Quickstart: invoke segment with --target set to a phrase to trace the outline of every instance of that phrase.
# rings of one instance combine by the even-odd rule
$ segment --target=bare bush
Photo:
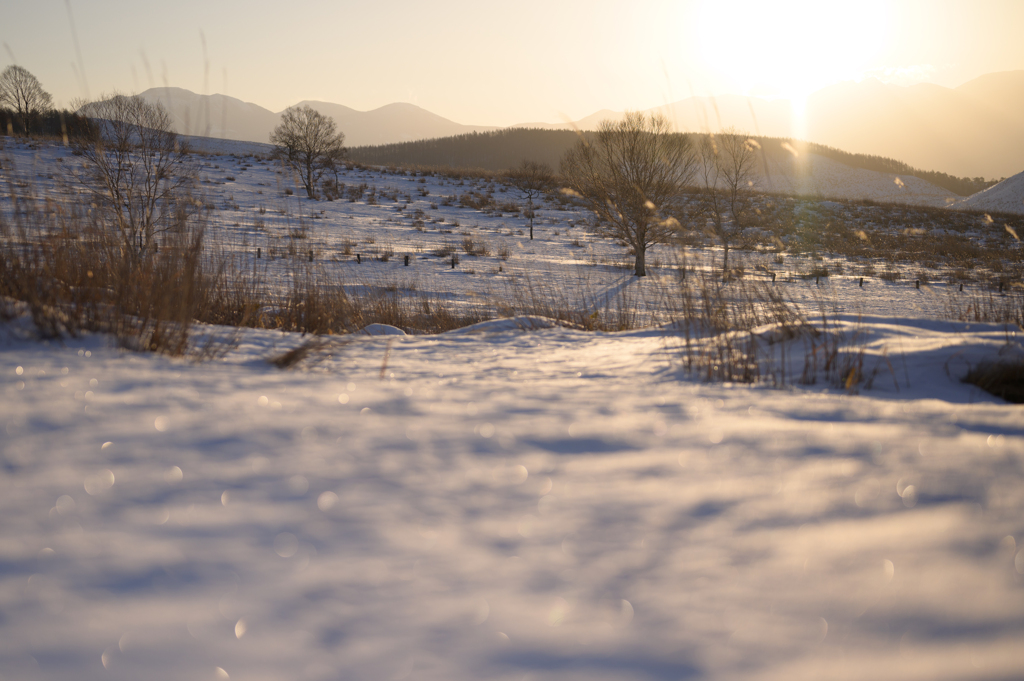
[[[172,127],[170,117],[161,105],[148,102],[141,97],[116,94],[108,98],[89,104],[85,108],[90,116],[100,120],[95,136],[75,140],[74,150],[85,162],[82,166],[67,164],[71,175],[86,188],[104,216],[104,222],[115,229],[120,238],[123,254],[144,253],[153,248],[155,236],[187,221],[189,213],[193,212],[193,202],[190,194],[197,172],[196,164],[189,155],[187,146],[179,140]]]
[[[704,136],[698,145],[701,162],[701,195],[700,203],[701,215],[707,219],[711,230],[723,245],[723,277],[729,278],[728,259],[730,247],[745,229],[753,223],[755,207],[751,191],[756,159],[757,142],[742,135],[731,133]]]

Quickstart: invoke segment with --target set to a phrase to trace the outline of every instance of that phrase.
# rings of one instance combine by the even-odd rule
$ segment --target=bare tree
[[[524,160],[521,165],[506,172],[506,179],[528,202],[527,215],[529,222],[530,239],[533,240],[534,236],[533,226],[534,222],[534,198],[542,195],[553,188],[555,180],[552,170],[547,164]]]
[[[728,264],[729,250],[745,229],[753,224],[755,212],[751,199],[756,167],[758,142],[743,135],[731,131],[717,135],[707,135],[700,140],[698,147],[701,164],[700,177],[702,186],[700,208],[710,230],[723,244],[723,277],[728,277]]]
[[[85,160],[83,167],[73,172],[92,194],[97,205],[110,216],[111,221],[119,231],[126,252],[147,251],[153,243],[154,235],[170,228],[176,211],[185,210],[190,202],[183,201],[196,176],[196,168],[188,153],[187,146],[179,140],[172,127],[169,115],[159,103],[151,103],[136,95],[130,96],[115,94],[108,98],[85,105],[82,111],[97,121],[96,135],[75,141],[75,153]]]
[[[40,114],[50,111],[53,107],[51,95],[44,90],[38,80],[26,69],[17,65],[10,65],[0,75],[0,106],[12,109],[20,120],[27,135],[32,120]]]
[[[338,131],[334,119],[324,115],[307,105],[286,110],[281,122],[270,135],[270,142],[278,147],[278,153],[299,175],[309,198],[316,199],[316,187],[325,173],[336,168],[344,157],[344,134]]]
[[[671,133],[666,118],[657,115],[645,116],[641,113],[629,112],[621,121],[603,121],[592,141],[583,136],[562,160],[561,171],[571,192],[579,196],[598,219],[598,230],[603,234],[620,240],[631,247],[635,255],[635,276],[646,276],[645,255],[649,246],[670,241],[681,227],[674,216],[683,206],[683,188],[691,184],[698,167],[689,136]]]

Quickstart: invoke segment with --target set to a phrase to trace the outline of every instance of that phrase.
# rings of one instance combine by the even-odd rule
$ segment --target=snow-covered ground
[[[1024,214],[1024,171],[1006,179],[957,203],[956,206],[963,209]]]
[[[304,340],[293,335],[248,330],[228,357],[203,364],[117,351],[101,336],[48,344],[7,334],[0,351],[4,415],[0,597],[0,674],[10,679],[342,679],[1014,678],[1024,674],[1024,433],[1021,411],[957,381],[967,366],[1021,341],[998,326],[967,326],[899,318],[862,318],[859,323],[875,385],[855,396],[820,384],[782,390],[703,384],[681,373],[679,338],[657,331],[598,335],[558,328],[433,336],[354,337],[308,368],[281,372],[264,359]]]
[[[295,334],[247,329],[224,357],[199,363],[120,350],[102,334],[42,343],[22,316],[0,328],[0,679],[535,679],[1007,679],[1024,677],[1024,421],[1021,410],[959,381],[970,366],[1024,354],[1020,329],[942,321],[946,287],[871,280],[862,289],[854,275],[776,283],[808,311],[825,311],[838,355],[861,366],[865,380],[847,390],[826,379],[805,335],[775,344],[773,329],[756,329],[767,376],[784,387],[707,384],[685,370],[685,337],[671,325],[614,334],[588,333],[525,318],[434,336],[341,336],[290,371],[265,361],[308,340]],[[204,168],[213,237],[240,252],[277,250],[269,276],[288,276],[287,243],[312,244],[319,266],[366,285],[416,281],[415,289],[466,301],[501,294],[511,272],[572,298],[572,288],[662,302],[673,276],[668,259],[642,282],[616,266],[622,250],[587,233],[577,212],[543,208],[533,243],[522,234],[524,219],[443,205],[442,196],[471,188],[448,180],[352,171],[344,180],[410,196],[411,201],[312,202],[281,194],[289,179],[256,160],[211,157]],[[41,194],[63,192],[51,148],[13,150],[9,143],[3,177],[31,177]],[[430,252],[462,232],[510,247],[509,257],[464,255],[457,270]],[[396,257],[354,263],[354,253],[371,254],[388,242]],[[420,231],[408,215],[419,208],[425,214]]]

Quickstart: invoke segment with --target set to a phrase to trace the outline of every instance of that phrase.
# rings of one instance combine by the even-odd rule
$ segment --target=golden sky
[[[498,2],[453,0],[297,1],[176,0],[172,3],[141,0],[2,0],[0,69],[15,61],[34,73],[60,104],[113,91],[131,92],[168,84],[201,93],[223,93],[277,111],[304,99],[330,101],[364,111],[397,101],[411,102],[459,123],[489,125],[576,120],[600,110],[647,109],[692,95],[736,94],[798,99],[830,83],[873,77],[902,84],[930,82],[953,87],[988,72],[1024,69],[1024,2],[1015,0],[815,1],[537,1]]]

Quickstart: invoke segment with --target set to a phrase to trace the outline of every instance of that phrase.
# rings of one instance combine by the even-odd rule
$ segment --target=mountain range
[[[795,115],[788,101],[736,96],[692,97],[649,110],[665,114],[678,131],[717,131],[730,128],[759,135],[801,139],[853,152],[898,159],[916,167],[961,176],[995,178],[1016,175],[1024,166],[1024,70],[987,74],[952,89],[928,83],[902,87],[873,79],[841,83],[820,90],[807,97],[802,117]],[[280,121],[281,113],[223,95],[201,95],[179,88],[153,88],[142,93],[143,98],[163,103],[179,133],[266,143],[272,130]],[[307,105],[335,119],[349,146],[377,145],[494,130],[498,127],[458,124],[410,103],[394,103],[366,112],[332,103],[305,100],[296,105]],[[515,127],[595,129],[602,120],[618,118],[622,113],[605,109],[571,124],[530,123]]]
[[[267,143],[271,132],[280,123],[282,112],[273,112],[261,106],[223,95],[201,95],[181,88],[161,87],[144,91],[141,96],[149,101],[161,103],[170,115],[176,131],[183,134],[243,141]],[[360,111],[335,103],[304,100],[293,106],[308,105],[323,114],[334,118],[340,131],[344,132],[346,146],[363,146],[451,136],[470,132],[495,130],[495,127],[461,125],[409,103],[392,103],[370,111]]]

